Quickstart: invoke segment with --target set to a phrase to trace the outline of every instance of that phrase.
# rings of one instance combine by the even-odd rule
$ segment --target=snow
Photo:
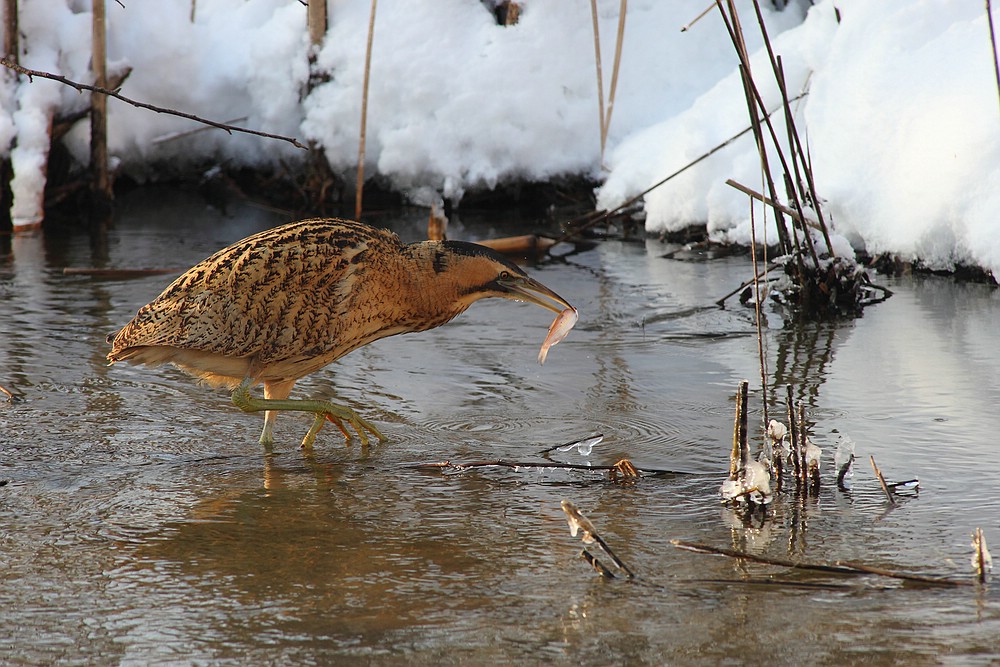
[[[614,208],[749,126],[733,48],[717,10],[681,32],[706,4],[663,0],[633,0],[629,4],[615,104],[602,163],[591,6],[578,0],[524,0],[517,26],[497,26],[491,11],[479,0],[439,0],[420,4],[384,0],[376,16],[367,122],[366,171],[421,205],[514,181],[584,176],[596,179],[599,207]],[[962,263],[1000,272],[1000,112],[986,14],[982,3],[929,0],[884,2],[877,0],[794,0],[781,12],[761,2],[774,49],[783,58],[790,94],[809,93],[795,104],[797,126],[808,142],[819,192],[835,227],[838,249],[853,245],[946,269]],[[121,92],[137,100],[312,143],[323,149],[332,167],[352,183],[357,157],[370,0],[329,1],[329,30],[314,65],[328,77],[310,89],[306,7],[297,0],[200,0],[194,3],[107,3],[110,69],[133,68]],[[304,159],[305,152],[281,141],[198,128],[190,121],[110,101],[109,150],[125,172],[142,179],[224,164],[258,167]],[[650,233],[703,223],[719,239],[746,242],[751,237],[749,198],[724,183],[730,178],[760,190],[760,161],[749,133],[642,198]],[[17,224],[39,219],[49,116],[85,106],[87,96],[53,81],[0,80],[0,153],[11,156],[15,169],[13,213]],[[21,0],[21,64],[89,83],[89,2],[82,0]],[[765,105],[774,110],[779,100],[750,1],[739,0],[740,14]],[[620,2],[598,0],[605,102],[612,75]],[[84,120],[63,139],[74,156],[87,164],[89,126]],[[775,237],[758,207],[754,215],[758,236]],[[776,131],[783,136],[783,120],[776,114]]]

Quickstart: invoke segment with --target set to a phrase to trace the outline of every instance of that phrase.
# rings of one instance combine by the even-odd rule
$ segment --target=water
[[[750,273],[747,257],[685,262],[660,258],[669,248],[657,242],[610,242],[529,271],[579,307],[581,322],[541,368],[534,361],[552,314],[524,304],[485,301],[440,330],[377,342],[299,384],[295,395],[332,398],[355,406],[391,439],[384,445],[346,448],[335,428],[324,429],[311,456],[296,449],[310,418],[285,414],[277,421],[275,454],[266,457],[257,443],[261,419],[232,408],[225,393],[199,386],[177,370],[105,366],[106,337],[167,284],[171,275],[119,280],[63,275],[63,266],[187,267],[226,244],[285,218],[245,206],[221,214],[184,191],[143,189],[125,199],[105,244],[79,232],[15,238],[0,265],[0,383],[19,397],[0,406],[0,654],[6,664],[610,664],[990,664],[1000,660],[1000,608],[995,588],[919,586],[877,577],[848,578],[691,553],[670,544],[680,539],[808,562],[858,561],[868,565],[972,581],[970,535],[977,526],[1000,545],[997,430],[1000,299],[995,289],[932,277],[878,278],[896,294],[851,323],[792,325],[770,311],[766,339],[769,373],[806,403],[816,443],[823,447],[824,480],[818,498],[780,497],[768,518],[745,523],[717,497],[728,467],[734,392],[740,378],[759,386],[757,344],[749,309],[710,307]],[[548,453],[553,460],[606,466],[626,456],[639,467],[678,471],[625,484],[589,471],[480,468],[460,471],[415,467],[434,462],[540,461],[540,450],[603,433],[588,457],[574,451]],[[572,500],[639,579],[601,580],[582,559],[559,506]],[[922,490],[890,510],[869,468],[871,454],[891,481],[919,477]],[[856,442],[856,473],[850,494],[835,489],[833,459],[841,435]],[[423,232],[423,211],[381,219],[411,240]],[[496,218],[455,225],[452,236],[487,236],[502,228]],[[760,418],[761,392],[752,389],[753,423]]]

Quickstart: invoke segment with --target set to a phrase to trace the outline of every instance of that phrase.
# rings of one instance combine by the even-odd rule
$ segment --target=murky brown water
[[[438,331],[380,341],[300,384],[298,396],[327,396],[357,406],[391,438],[384,446],[345,448],[334,428],[323,431],[311,458],[296,449],[310,418],[285,414],[278,422],[276,454],[266,458],[256,442],[261,418],[232,408],[226,393],[200,387],[178,371],[105,366],[106,336],[161,290],[172,277],[112,280],[62,275],[64,266],[189,266],[221,246],[283,219],[245,207],[224,217],[183,192],[149,189],[127,197],[105,248],[83,235],[17,237],[0,264],[0,383],[21,397],[0,407],[0,660],[8,664],[560,664],[991,664],[1000,661],[1000,601],[994,588],[936,588],[788,570],[677,550],[669,541],[682,539],[808,561],[852,560],[886,568],[972,580],[970,534],[978,525],[1000,546],[998,434],[1000,296],[994,289],[933,278],[883,279],[897,294],[855,322],[791,327],[772,312],[766,341],[771,372],[806,402],[824,458],[824,486],[815,500],[778,499],[771,517],[747,529],[718,499],[732,431],[732,397],[738,380],[759,378],[751,312],[705,308],[750,274],[745,257],[692,263],[663,259],[661,244],[612,242],[531,271],[580,308],[581,322],[541,368],[534,362],[551,314],[523,304],[487,301]],[[587,458],[602,465],[626,456],[639,466],[685,472],[619,485],[591,472],[480,469],[459,473],[413,468],[412,463],[497,459],[536,461],[539,450],[596,433],[606,436]],[[640,578],[635,582],[601,580],[578,556],[582,544],[569,534],[559,502],[575,502]],[[922,491],[890,512],[866,463],[871,453],[890,479],[920,478]],[[851,494],[835,490],[832,457],[841,434],[856,441],[859,463]],[[409,239],[422,234],[424,212],[384,219]],[[494,234],[484,223],[452,231],[453,237]],[[569,451],[552,458],[575,463],[586,459]]]

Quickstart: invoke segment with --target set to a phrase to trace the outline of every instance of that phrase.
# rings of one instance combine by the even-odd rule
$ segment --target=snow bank
[[[631,0],[617,92],[603,165],[601,158],[592,23],[589,4],[573,0],[525,0],[518,25],[501,27],[479,0],[437,0],[428,3],[382,2],[376,20],[369,103],[366,169],[421,204],[514,180],[586,175],[600,180],[599,204],[609,208],[631,197],[748,126],[733,50],[721,19],[714,11],[682,34],[700,8],[676,0]],[[1000,116],[985,13],[981,4],[936,0],[902,3],[855,0],[825,0],[810,8],[806,0],[795,0],[781,13],[763,2],[770,35],[784,59],[790,90],[810,92],[798,105],[798,127],[808,138],[819,190],[841,235],[873,252],[893,252],[943,268],[962,262],[1000,270],[1000,236],[995,218],[1000,210]],[[330,29],[315,62],[329,77],[308,91],[308,46],[304,6],[296,0],[199,0],[193,22],[190,3],[108,3],[108,54],[113,67],[133,69],[121,92],[134,99],[309,142],[322,147],[333,168],[350,177],[356,165],[369,0],[329,2]],[[202,129],[192,122],[109,102],[109,149],[125,171],[138,178],[215,163],[256,166],[303,158],[305,153],[284,142]],[[749,135],[645,197],[647,226],[652,232],[702,222],[719,238],[749,240],[749,201],[724,183],[730,177],[752,186],[760,183],[758,159]],[[39,80],[0,88],[0,152],[15,144],[15,207],[26,206],[44,184],[44,123],[48,113],[81,108],[88,98],[72,89]],[[22,65],[89,82],[89,1],[21,0]],[[619,3],[601,1],[599,18],[605,89],[610,85]],[[751,3],[738,1],[758,80],[770,80]],[[80,122],[65,139],[74,156],[86,164],[89,127]],[[774,86],[764,86],[767,106],[778,106]]]

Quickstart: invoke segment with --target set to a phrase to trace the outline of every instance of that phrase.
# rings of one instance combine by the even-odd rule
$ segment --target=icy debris
[[[773,499],[773,494],[771,488],[770,472],[763,462],[755,461],[750,461],[737,479],[727,479],[720,488],[720,493],[724,500],[734,500],[738,502],[745,502],[749,500],[757,504],[769,504]]]

